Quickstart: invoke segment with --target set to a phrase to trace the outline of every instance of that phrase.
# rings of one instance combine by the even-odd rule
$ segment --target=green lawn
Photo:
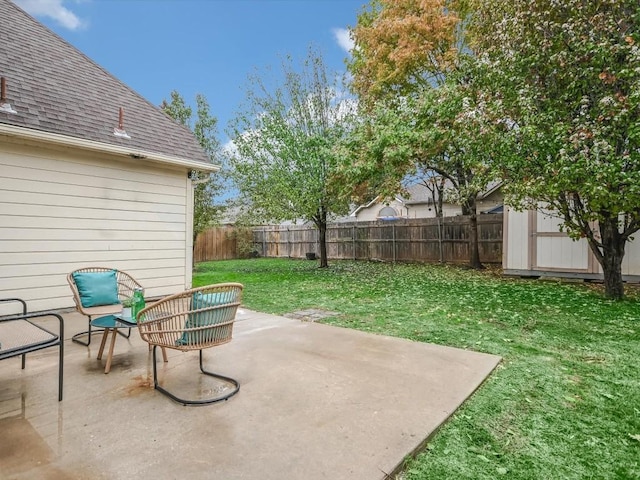
[[[202,263],[194,271],[194,286],[235,280],[245,285],[243,304],[250,309],[277,314],[313,307],[341,312],[341,316],[329,319],[327,323],[361,330],[500,355],[504,360],[490,378],[432,439],[424,452],[407,462],[403,479],[587,479],[640,479],[640,297],[635,290],[626,302],[607,301],[593,285],[503,278],[491,272],[475,272],[455,267],[435,265],[395,265],[367,262],[330,262],[330,269],[318,269],[315,261],[276,259],[253,259]]]

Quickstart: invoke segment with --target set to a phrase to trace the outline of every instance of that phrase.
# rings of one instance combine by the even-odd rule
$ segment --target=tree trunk
[[[328,266],[327,252],[326,241],[326,235],[327,225],[325,220],[324,222],[320,222],[318,226],[319,234],[320,261],[319,268],[327,268]]]
[[[320,261],[319,268],[328,268],[327,248],[326,243],[327,219],[327,213],[325,207],[320,207],[317,213],[313,218],[313,221],[319,233],[319,237]]]
[[[484,267],[480,261],[479,252],[479,245],[478,228],[476,204],[476,198],[475,195],[473,197],[469,197],[462,205],[462,213],[469,216],[469,266],[474,269],[483,269]]]
[[[469,260],[471,268],[478,269],[483,269],[484,267],[480,261],[479,252],[478,224],[477,220],[477,216],[474,209],[469,218],[470,220],[470,240],[469,238],[470,246],[469,244],[470,252],[470,258]]]
[[[599,223],[599,227],[602,245],[601,250],[593,251],[597,246],[589,242],[591,248],[599,262],[603,270],[604,278],[605,296],[612,299],[619,300],[624,297],[624,285],[622,277],[622,270],[621,265],[624,257],[626,240],[619,232],[617,218],[609,218]]]

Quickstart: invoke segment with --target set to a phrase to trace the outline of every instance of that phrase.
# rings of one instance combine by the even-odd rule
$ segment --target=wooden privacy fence
[[[205,230],[198,235],[194,247],[194,261],[197,262],[238,258],[237,249],[237,237],[234,233],[236,228],[229,226],[224,226]]]
[[[385,261],[466,263],[469,259],[469,245],[470,219],[466,216],[454,217],[367,222],[342,223],[329,226],[326,235],[327,253],[328,259],[381,260]],[[305,258],[307,253],[319,254],[318,237],[317,229],[305,226],[266,226],[253,228],[255,250],[259,256],[274,257]],[[502,244],[503,214],[478,215],[478,229],[480,260],[484,263],[502,263]]]

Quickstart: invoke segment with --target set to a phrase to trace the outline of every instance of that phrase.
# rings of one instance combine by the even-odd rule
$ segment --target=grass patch
[[[482,479],[583,479],[587,478],[640,479],[640,349],[639,345],[640,295],[634,290],[627,301],[615,302],[604,299],[596,287],[585,284],[509,279],[487,272],[476,272],[449,266],[404,264],[396,265],[368,262],[332,262],[330,269],[318,269],[316,262],[281,259],[255,259],[200,263],[194,271],[194,286],[235,280],[245,285],[243,304],[248,308],[268,313],[281,314],[307,308],[320,308],[342,313],[337,317],[327,318],[324,323],[410,339],[501,355],[503,362],[480,390],[454,415],[416,459],[407,460],[404,480],[465,478]]]

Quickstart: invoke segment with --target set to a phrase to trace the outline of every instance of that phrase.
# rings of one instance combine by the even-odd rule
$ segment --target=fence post
[[[393,251],[392,256],[394,265],[396,262],[396,238],[395,225],[396,224],[392,223],[392,245]]]
[[[443,216],[438,216],[437,228],[438,230],[439,252],[439,259],[440,263],[443,263],[444,259],[443,258],[443,238],[442,240],[443,234],[442,228],[443,222]]]
[[[352,227],[352,254],[353,260],[356,260],[356,236],[355,238],[356,232],[356,228],[354,224]]]

